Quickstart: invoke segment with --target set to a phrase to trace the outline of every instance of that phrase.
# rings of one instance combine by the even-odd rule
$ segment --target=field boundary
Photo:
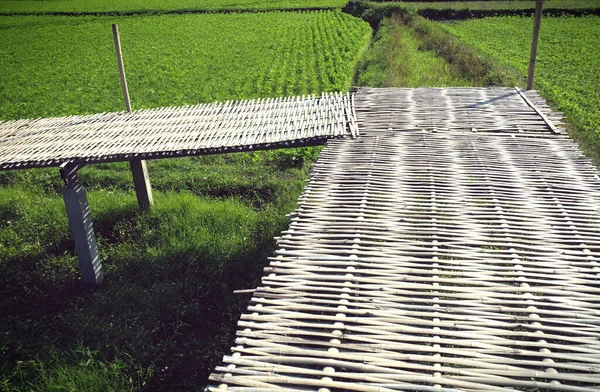
[[[93,16],[97,17],[122,16],[147,16],[170,15],[203,14],[216,14],[273,13],[279,12],[283,13],[304,12],[335,11],[342,9],[339,7],[310,7],[304,8],[296,7],[294,8],[276,8],[270,9],[264,8],[248,9],[192,9],[170,10],[150,10],[128,11],[102,11],[94,12],[90,11],[78,12],[66,12],[62,11],[52,12],[0,12],[0,17],[45,16],[59,16],[76,17]]]
[[[431,20],[461,20],[475,18],[483,18],[493,16],[532,16],[535,12],[535,8],[519,9],[494,9],[490,10],[476,9],[440,9],[434,8],[412,9],[399,2],[385,2],[365,0],[350,0],[343,11],[357,17],[363,18],[373,26],[378,24],[381,19],[400,13],[401,14],[418,15]],[[566,15],[577,16],[600,15],[600,5],[599,7],[574,9],[560,8],[544,8],[544,16],[561,16]]]

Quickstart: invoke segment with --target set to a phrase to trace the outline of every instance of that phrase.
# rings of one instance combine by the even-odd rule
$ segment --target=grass
[[[55,0],[2,0],[0,4],[0,14],[68,13],[128,13],[178,11],[180,12],[195,11],[242,10],[257,10],[323,8],[342,8],[347,1],[337,0],[272,0],[268,1],[246,0],[205,0],[201,1],[195,0],[74,0],[67,1]]]
[[[129,390],[188,390],[202,388],[210,371],[229,349],[238,316],[247,305],[248,296],[231,294],[233,290],[255,287],[275,246],[274,237],[289,224],[284,215],[292,210],[304,186],[310,163],[316,159],[319,148],[150,161],[148,165],[157,206],[149,213],[139,214],[127,163],[91,165],[80,170],[80,177],[86,186],[106,276],[104,285],[89,291],[82,285],[60,190],[62,185],[56,168],[0,172],[0,315],[0,391]],[[371,32],[368,24],[337,11],[327,12],[179,15],[132,17],[95,17],[25,16],[0,18],[0,67],[0,118],[5,119],[122,110],[122,99],[109,24],[119,22],[133,106],[138,108],[264,96],[310,93],[348,88],[357,57],[367,46]]]
[[[489,86],[498,85],[507,86],[524,85],[524,79],[511,67],[500,65],[495,59],[479,52],[449,33],[438,23],[427,20],[417,15],[403,14],[396,14],[391,17],[384,18],[368,52],[358,63],[355,84],[380,87],[389,86],[408,87],[431,86]],[[375,20],[381,16],[374,16]]]
[[[220,100],[304,94],[323,91],[343,90],[349,85],[358,53],[368,44],[371,32],[367,24],[339,11],[322,12],[239,14],[168,15],[139,17],[54,17],[46,16],[0,17],[0,69],[0,119],[62,115],[90,112],[120,111],[123,107],[110,23],[119,23],[124,59],[133,108],[191,104]]]
[[[379,29],[368,54],[362,58],[357,68],[358,73],[356,83],[362,86],[381,87],[412,87],[435,86],[439,87],[460,86],[468,86],[473,84],[471,79],[462,75],[457,67],[438,56],[431,50],[426,49],[417,33],[407,25],[402,17],[396,16],[385,19]]]
[[[234,289],[254,287],[274,246],[273,239],[287,224],[284,214],[292,210],[304,183],[307,166],[290,167],[274,153],[260,152],[191,159],[168,160],[149,162],[157,207],[147,214],[139,214],[125,164],[109,164],[83,168],[81,176],[87,186],[102,258],[107,275],[106,283],[98,290],[86,291],[79,281],[77,263],[61,197],[53,191],[61,186],[55,170],[33,170],[6,173],[2,178],[4,185],[0,190],[0,278],[2,285],[0,353],[0,390],[61,390],[50,385],[77,385],[76,390],[101,390],[108,384],[115,390],[148,388],[154,390],[188,390],[203,384],[209,371],[227,350],[235,321],[245,305],[246,297],[231,295]]]
[[[539,89],[547,99],[566,115],[570,123],[574,125],[572,136],[600,163],[600,91],[598,87],[600,83],[600,61],[597,55],[597,44],[600,39],[600,16],[588,16],[579,18],[571,17],[543,17],[539,46],[534,88]],[[460,39],[499,62],[516,69],[523,75],[527,74],[533,19],[524,17],[498,17],[485,19],[468,21],[446,25],[446,29]]]

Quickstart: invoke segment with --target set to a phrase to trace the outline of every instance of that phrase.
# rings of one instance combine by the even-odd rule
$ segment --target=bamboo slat
[[[18,169],[61,165],[66,162],[80,164],[137,159],[147,159],[184,156],[317,144],[323,143],[326,139],[351,136],[357,136],[351,94],[325,93],[320,96],[296,97],[243,101],[141,110],[130,113],[105,113],[80,116],[21,120],[0,122],[0,170]]]
[[[600,180],[598,171],[559,127],[560,115],[551,111],[536,92],[494,88],[476,89],[359,89],[354,97],[361,138],[330,141],[312,170],[310,181],[291,216],[290,228],[282,233],[260,286],[255,289],[248,310],[239,320],[236,343],[211,376],[208,391],[429,391],[598,391],[600,380]]]

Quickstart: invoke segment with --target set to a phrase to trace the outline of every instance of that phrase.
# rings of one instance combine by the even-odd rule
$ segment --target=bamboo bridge
[[[254,293],[246,313],[241,316],[234,347],[210,377],[209,391],[305,391],[326,392],[349,391],[600,391],[600,174],[556,124],[561,116],[552,112],[535,92],[503,88],[457,89],[358,89],[354,102],[361,138],[330,141],[316,164],[287,231],[278,239],[278,249]]]

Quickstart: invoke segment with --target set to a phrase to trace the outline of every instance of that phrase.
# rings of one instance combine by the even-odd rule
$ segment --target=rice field
[[[565,16],[563,17],[544,17],[542,21],[537,59],[534,88],[541,90],[547,99],[555,104],[559,110],[564,112],[569,120],[575,127],[576,136],[589,146],[592,154],[597,154],[600,149],[600,84],[600,58],[598,54],[598,42],[600,42],[600,16],[575,17]],[[531,17],[496,17],[481,19],[473,19],[445,25],[446,29],[461,40],[471,45],[479,51],[491,56],[501,63],[513,67],[526,76],[528,68],[533,21]]]

